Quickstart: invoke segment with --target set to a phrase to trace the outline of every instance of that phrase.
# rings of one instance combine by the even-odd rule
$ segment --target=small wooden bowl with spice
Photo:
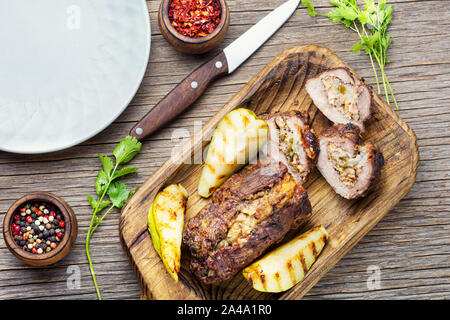
[[[159,11],[159,26],[162,34],[169,43],[177,50],[184,53],[197,54],[205,53],[211,50],[220,44],[226,35],[230,21],[230,12],[225,0],[162,0]]]
[[[13,255],[26,264],[37,267],[47,266],[56,263],[65,257],[71,250],[76,240],[78,228],[77,221],[74,213],[70,206],[61,198],[53,194],[45,192],[36,192],[24,196],[15,202],[10,208],[4,218],[3,225],[3,232],[5,243]]]

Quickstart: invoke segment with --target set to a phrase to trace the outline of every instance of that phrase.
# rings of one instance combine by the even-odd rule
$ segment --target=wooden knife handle
[[[212,81],[221,76],[228,74],[228,66],[225,54],[222,52],[211,60],[202,65],[188,76],[171,91],[141,120],[130,130],[130,135],[140,140],[150,135],[180,114],[190,106],[201,96]]]

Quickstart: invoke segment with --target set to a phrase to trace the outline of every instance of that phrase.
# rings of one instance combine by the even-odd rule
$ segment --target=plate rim
[[[24,150],[4,147],[0,145],[0,151],[12,153],[17,154],[42,154],[55,152],[65,150],[78,145],[91,139],[111,125],[126,109],[134,98],[141,85],[147,69],[150,60],[151,42],[151,21],[146,0],[140,0],[144,14],[145,22],[147,26],[145,32],[147,41],[146,42],[145,65],[140,72],[135,88],[131,92],[130,97],[126,101],[118,113],[108,121],[102,126],[95,130],[91,133],[80,139],[77,139],[69,143],[55,147],[50,148],[46,148],[38,150]]]

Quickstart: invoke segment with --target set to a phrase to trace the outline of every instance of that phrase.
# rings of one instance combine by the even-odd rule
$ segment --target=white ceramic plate
[[[0,2],[0,150],[21,153],[39,153],[57,151],[80,143],[97,134],[113,122],[125,109],[135,94],[145,73],[150,51],[150,21],[145,0],[14,0]]]

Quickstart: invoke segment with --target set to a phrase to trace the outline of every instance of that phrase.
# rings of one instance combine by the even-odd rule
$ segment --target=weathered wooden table
[[[421,159],[416,183],[408,195],[343,259],[304,298],[373,299],[441,299],[450,297],[450,61],[450,1],[414,0],[408,1],[390,0],[394,8],[394,17],[390,30],[395,39],[388,53],[392,62],[387,66],[387,73],[399,101],[400,114],[409,124],[418,136]],[[147,1],[152,22],[152,45],[150,61],[146,75],[136,96],[125,112],[109,127],[97,136],[78,146],[56,153],[40,155],[23,155],[0,153],[0,211],[2,218],[11,204],[23,194],[38,190],[53,192],[66,199],[76,212],[79,224],[79,235],[76,245],[68,257],[52,267],[41,269],[27,267],[12,256],[0,238],[0,299],[22,298],[97,299],[84,250],[84,242],[91,215],[87,194],[94,193],[94,180],[100,165],[96,153],[110,154],[115,145],[143,115],[188,73],[219,50],[197,57],[177,53],[161,36],[156,22],[159,1]],[[139,186],[169,157],[178,141],[172,139],[174,133],[193,133],[200,123],[206,121],[242,87],[248,80],[281,51],[296,45],[316,44],[330,47],[372,85],[375,81],[368,57],[362,54],[352,54],[349,50],[358,37],[352,32],[321,17],[311,18],[304,8],[299,8],[290,20],[257,53],[232,75],[217,81],[192,108],[166,128],[145,141],[142,151],[132,164],[140,168],[139,172],[126,180],[130,185]],[[118,239],[118,211],[113,211],[97,230],[92,241],[91,252],[102,294],[105,299],[138,299],[139,287]],[[246,1],[228,0],[231,11],[231,26],[222,48],[228,44],[282,2],[269,0]],[[318,11],[328,12],[328,0],[315,1]],[[73,281],[79,273],[80,282]],[[380,282],[373,281],[379,275]]]

